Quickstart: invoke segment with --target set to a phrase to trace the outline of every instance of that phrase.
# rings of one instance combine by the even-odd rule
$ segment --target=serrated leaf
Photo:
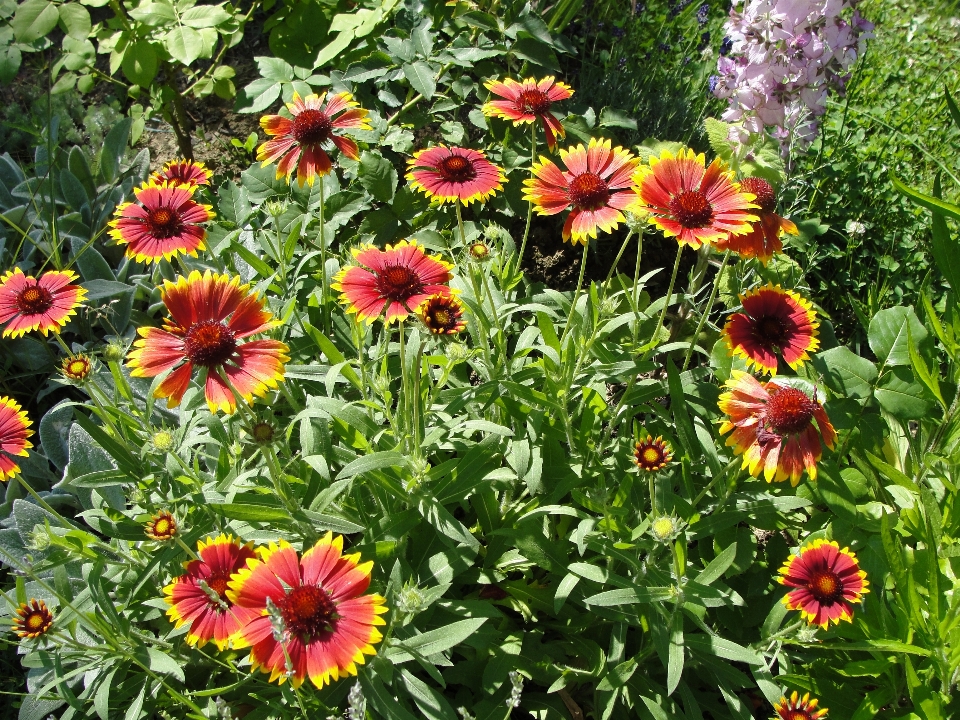
[[[360,160],[358,178],[361,185],[376,199],[382,202],[390,202],[394,199],[398,178],[398,172],[392,163],[381,155],[370,151],[363,151]]]
[[[436,82],[434,70],[426,63],[422,61],[418,61],[403,65],[402,69],[404,76],[413,88],[427,100],[431,99],[434,95],[436,91]]]
[[[238,112],[251,113],[262,112],[274,104],[281,94],[281,84],[274,80],[261,78],[244,87],[237,95],[236,108]]]
[[[190,27],[178,27],[169,31],[163,38],[163,42],[168,52],[172,58],[181,63],[188,66],[203,54],[204,48],[203,38],[196,30]]]

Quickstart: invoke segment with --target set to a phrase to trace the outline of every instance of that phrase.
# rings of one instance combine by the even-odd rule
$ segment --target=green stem
[[[727,264],[731,251],[727,250],[724,254],[718,271],[705,309],[701,316],[685,356],[682,371],[686,370],[691,359],[695,346],[703,327],[707,320],[712,309],[717,293],[722,274]]]
[[[404,452],[408,451],[409,424],[409,415],[408,411],[409,405],[408,379],[406,369],[405,334],[403,321],[398,321],[399,339],[400,367],[401,381],[400,399],[398,403],[398,413],[402,419],[402,428],[401,445]]]
[[[521,267],[529,235],[531,225],[533,210],[533,204],[532,200],[528,202],[528,210],[525,228],[521,243],[520,250],[517,259],[517,271],[519,272]],[[536,123],[531,123],[531,173],[536,160],[537,139],[536,130]]]
[[[494,366],[490,354],[490,350],[488,342],[489,329],[483,308],[483,295],[471,265],[468,270],[477,305],[477,321],[480,327],[480,342],[484,355],[484,359],[488,369],[489,379],[494,376]],[[463,247],[467,248],[467,243],[464,224],[462,218],[461,204],[457,202],[455,206],[457,221]]]
[[[580,270],[576,289],[574,293],[569,315],[560,341],[561,352],[564,345],[564,341],[569,332],[579,299],[585,275],[585,270],[587,262],[587,255],[589,246],[589,242],[584,242]]]
[[[635,318],[632,341],[632,345],[636,346],[638,339],[639,328],[641,323],[639,304],[639,277],[643,244],[643,238],[644,234],[642,230],[638,236],[638,246],[636,259],[632,293]]]
[[[319,220],[318,241],[320,248],[321,270],[321,310],[325,333],[330,335],[330,318],[327,303],[327,288],[326,255],[327,251],[325,239],[324,199],[324,178],[321,176],[319,180],[320,184],[319,193]]]
[[[678,249],[663,307],[659,316],[657,324],[649,342],[647,350],[644,355],[645,358],[650,351],[655,346],[660,330],[663,326],[668,306],[669,306],[678,272],[683,246],[684,245],[678,243]]]

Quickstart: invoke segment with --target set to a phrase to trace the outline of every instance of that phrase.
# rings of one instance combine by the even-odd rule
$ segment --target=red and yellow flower
[[[14,457],[27,457],[27,449],[34,447],[28,439],[34,432],[28,428],[32,423],[16,401],[6,396],[0,396],[0,481],[7,481],[19,472],[20,468]]]
[[[452,276],[450,272],[453,266],[436,255],[427,255],[423,247],[416,242],[404,240],[383,250],[368,245],[351,251],[358,264],[347,267],[340,271],[331,287],[340,292],[340,301],[347,305],[347,312],[356,313],[356,319],[371,322],[386,310],[386,322],[402,321],[432,296],[451,294],[447,284]]]
[[[656,472],[667,466],[673,457],[672,448],[660,435],[656,439],[648,434],[646,438],[635,443],[634,462],[641,470],[648,472]]]
[[[676,156],[665,149],[659,158],[651,157],[648,165],[640,166],[634,178],[639,199],[633,211],[648,214],[648,221],[656,226],[668,237],[675,237],[681,245],[686,244],[696,249],[702,244],[726,239],[729,234],[743,234],[750,231],[751,223],[759,220],[752,194],[743,192],[719,158],[715,159],[709,167],[705,167],[705,156],[688,149],[681,149]]]
[[[16,267],[0,277],[0,324],[8,323],[3,332],[3,337],[20,337],[33,330],[39,330],[45,336],[50,332],[59,333],[70,317],[76,314],[76,309],[86,297],[86,289],[72,283],[78,277],[73,271],[48,271],[37,279],[24,273]]]
[[[165,183],[171,186],[192,185],[196,186],[209,185],[213,174],[203,163],[184,159],[178,159],[167,162],[160,171],[154,172],[151,176],[151,180],[158,185]]]
[[[610,140],[591,139],[587,147],[580,145],[560,151],[560,158],[567,170],[562,171],[550,160],[543,155],[532,167],[533,177],[524,181],[524,199],[530,201],[539,215],[553,215],[571,209],[563,228],[563,239],[586,245],[589,238],[596,238],[599,230],[610,233],[625,221],[623,211],[636,201],[632,178],[636,170],[638,161],[630,152],[620,147],[612,148]]]
[[[725,444],[733,447],[735,453],[743,456],[742,467],[747,468],[752,476],[759,477],[761,470],[767,482],[789,480],[796,487],[805,469],[811,480],[817,479],[817,463],[822,457],[821,438],[830,449],[834,447],[837,435],[822,405],[802,391],[774,380],[761,384],[753,376],[735,369],[726,384],[728,391],[719,396],[719,409],[728,416],[719,429],[721,434],[733,431]]]
[[[780,720],[819,720],[827,715],[827,708],[817,709],[818,701],[815,697],[811,699],[809,693],[805,693],[801,698],[795,690],[788,699],[784,695],[774,707]]]
[[[778,285],[769,284],[740,296],[742,311],[731,315],[723,330],[723,336],[732,352],[744,358],[749,366],[754,366],[760,371],[776,376],[779,356],[794,370],[799,368],[819,346],[817,316],[810,302],[793,291],[783,289]]]
[[[324,104],[326,93],[320,95],[312,94],[302,98],[296,93],[286,106],[293,118],[276,115],[265,115],[260,122],[266,134],[272,138],[258,147],[257,158],[264,166],[277,161],[276,179],[290,176],[296,169],[298,185],[302,187],[305,182],[312,186],[316,177],[328,174],[332,168],[332,162],[324,147],[331,143],[348,157],[355,160],[359,159],[359,149],[355,141],[336,132],[344,130],[371,130],[367,110],[361,109],[348,91],[334,95]]]
[[[247,403],[252,402],[253,395],[263,396],[283,379],[285,363],[289,360],[287,344],[271,339],[238,342],[275,327],[278,323],[265,307],[265,300],[249,292],[249,285],[241,285],[238,277],[192,271],[188,278],[179,277],[176,283],[165,281],[160,297],[170,313],[162,328],[150,327],[138,329],[140,336],[128,358],[133,377],[154,377],[168,370],[173,370],[153,393],[156,398],[168,398],[168,408],[178,405],[189,385],[195,366],[205,372],[205,396],[211,413],[221,409],[228,413],[236,412],[236,400],[230,384]],[[229,386],[221,373],[229,380]]]
[[[198,541],[197,550],[199,558],[185,563],[185,574],[176,578],[163,589],[165,601],[171,606],[166,613],[177,628],[189,624],[187,643],[201,647],[211,640],[222,651],[246,624],[256,619],[258,615],[255,611],[237,606],[228,598],[227,589],[232,575],[242,569],[256,554],[250,544],[244,544],[228,535],[221,534],[216,537]]]
[[[550,110],[553,103],[570,98],[574,92],[570,87],[550,76],[538,81],[533,78],[527,78],[521,82],[508,78],[502,81],[492,80],[484,83],[488,90],[502,99],[489,101],[481,107],[485,116],[497,117],[512,121],[516,125],[540,121],[544,127],[548,149],[555,151],[558,136],[564,139],[565,131],[561,122]]]
[[[127,245],[125,255],[141,262],[156,262],[162,259],[169,260],[174,256],[181,253],[196,257],[197,251],[205,249],[206,230],[200,224],[213,219],[212,206],[197,203],[192,198],[198,186],[147,182],[134,191],[137,203],[123,203],[117,207],[114,218],[108,225],[113,229],[108,233],[119,243]]]
[[[418,315],[426,328],[433,334],[448,335],[460,333],[466,328],[466,321],[463,316],[463,305],[457,298],[452,295],[442,294],[433,295],[423,302],[418,311]]]
[[[171,540],[176,537],[178,530],[178,525],[173,515],[169,511],[163,510],[154,515],[147,523],[145,527],[145,533],[147,537],[153,540],[162,542]]]
[[[817,539],[800,550],[799,554],[790,557],[779,571],[778,583],[793,588],[782,600],[789,610],[800,610],[801,617],[811,624],[826,629],[831,622],[838,624],[842,619],[852,623],[853,609],[851,603],[861,603],[863,595],[869,592],[866,572],[861,570],[856,556],[847,548],[841,549],[835,541]]]
[[[82,382],[88,378],[92,370],[92,361],[89,355],[82,353],[75,355],[66,357],[62,360],[61,367],[61,371],[67,379],[76,382]]]
[[[373,646],[383,638],[377,627],[386,623],[379,615],[387,611],[384,598],[374,594],[364,594],[369,586],[373,562],[360,563],[360,554],[342,555],[343,538],[329,533],[300,557],[286,540],[259,550],[259,555],[233,576],[226,595],[235,605],[255,612],[258,616],[242,628],[235,643],[237,647],[252,646],[251,657],[253,670],[260,669],[282,684],[289,675],[295,688],[308,678],[318,688],[342,677],[357,674],[357,665],[365,662],[364,656],[377,653]]]
[[[22,603],[16,611],[16,616],[13,620],[13,630],[21,639],[35,639],[44,635],[52,629],[54,619],[53,615],[43,600],[30,599],[28,603]]]
[[[435,203],[458,202],[468,205],[475,201],[483,203],[503,189],[502,183],[507,182],[503,171],[488,160],[483,152],[466,148],[445,146],[441,144],[415,153],[412,159],[408,161],[408,172],[405,176],[411,187],[421,191]]]
[[[772,186],[765,180],[755,177],[747,177],[740,182],[741,191],[755,196],[754,202],[758,207],[756,213],[760,219],[751,223],[751,228],[748,232],[738,235],[731,234],[714,242],[718,250],[730,250],[745,258],[757,257],[765,266],[775,253],[782,251],[781,231],[796,236],[799,232],[797,226],[791,221],[776,214],[776,196]]]

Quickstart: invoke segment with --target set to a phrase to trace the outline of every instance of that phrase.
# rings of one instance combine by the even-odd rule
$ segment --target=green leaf
[[[686,637],[686,644],[691,650],[725,659],[752,665],[764,665],[764,658],[758,653],[733,642],[718,636],[709,636],[701,634],[695,634]]]
[[[932,237],[931,248],[935,263],[941,271],[955,294],[960,294],[960,242],[951,236],[943,213],[935,211],[932,214],[932,224],[931,231]],[[938,199],[942,198],[941,179],[939,173],[934,180],[933,195]]]
[[[684,653],[683,613],[678,607],[674,612],[670,624],[670,631],[666,689],[667,695],[671,695],[677,687],[681,679],[684,665]]]
[[[136,698],[128,707],[123,720],[137,720],[141,717],[147,689],[152,684],[148,682],[144,682]]]
[[[584,604],[605,607],[643,603],[666,600],[672,596],[674,589],[667,587],[650,587],[638,588],[624,588],[602,592],[584,599]]]
[[[939,199],[912,189],[908,187],[903,183],[891,172],[891,179],[896,189],[903,194],[906,195],[917,204],[934,212],[938,212],[953,219],[960,220],[960,206]]]
[[[729,139],[729,133],[730,125],[714,118],[706,118],[704,122],[704,127],[712,150],[725,161],[729,161],[732,156],[732,145]]]
[[[185,675],[181,664],[168,655],[155,648],[150,647],[147,650],[149,657],[149,665],[150,669],[157,673],[168,675],[175,678],[181,682],[185,682]]]
[[[59,19],[59,13],[56,5],[46,0],[28,0],[18,6],[10,25],[17,41],[23,43],[31,43],[45,36],[56,26]]]
[[[418,720],[411,713],[407,712],[392,694],[386,689],[378,676],[371,673],[364,672],[359,674],[359,679],[364,695],[379,714],[377,717],[381,717],[387,720]]]
[[[824,381],[830,389],[844,396],[852,398],[869,398],[878,375],[877,367],[870,361],[855,354],[845,347],[840,346],[815,355],[813,360],[814,366],[824,377]]]
[[[637,121],[624,112],[610,107],[604,107],[600,113],[599,124],[600,127],[618,127],[633,130],[637,130]]]
[[[263,78],[255,81],[245,87],[237,94],[236,106],[237,112],[252,113],[262,112],[274,104],[281,94],[281,84],[274,80]]]
[[[340,55],[345,50],[349,47],[355,36],[353,30],[346,30],[339,33],[335,39],[320,50],[314,62],[314,69],[319,71],[332,60]]]
[[[18,47],[11,45],[0,47],[0,84],[9,84],[16,76],[19,70],[22,60],[22,53]]]
[[[401,641],[394,641],[384,653],[384,657],[394,664],[399,664],[414,659],[414,655],[407,651],[413,651],[424,656],[430,656],[447,650],[463,642],[477,631],[489,618],[482,617],[467,619],[455,622],[443,627]]]
[[[223,9],[222,5],[213,6],[205,5],[198,5],[184,11],[180,18],[181,22],[185,25],[194,28],[211,28],[224,23],[230,20],[232,16]]]
[[[912,307],[896,306],[875,313],[870,322],[868,332],[869,345],[879,360],[886,365],[910,365],[909,338],[919,345],[927,336],[927,332],[917,317]]]
[[[923,385],[915,381],[911,368],[897,367],[885,376],[875,391],[875,395],[882,408],[899,419],[922,419],[928,416],[932,404],[926,397],[926,391]]]
[[[549,46],[534,38],[528,38],[524,37],[517,40],[511,48],[511,52],[517,57],[547,70],[557,72],[561,71],[557,58],[553,50]]]
[[[144,87],[149,87],[156,76],[158,65],[157,53],[152,44],[146,41],[139,41],[129,44],[123,54],[121,65],[124,74],[131,83]]]
[[[713,560],[708,565],[696,578],[695,582],[705,585],[709,585],[722,576],[734,561],[736,559],[737,543],[735,542],[730,545]]]
[[[409,694],[421,712],[427,720],[458,720],[459,717],[451,705],[442,695],[405,669],[401,669],[401,676],[404,684]]]
[[[365,150],[361,155],[358,176],[359,182],[374,198],[382,202],[391,202],[394,197],[398,180],[398,172],[392,163],[381,155],[377,153]]]
[[[335,479],[340,480],[356,476],[363,473],[385,468],[403,468],[408,466],[409,460],[405,455],[391,451],[374,452],[351,462],[342,469]]]
[[[172,4],[164,1],[158,2],[148,2],[138,5],[140,6],[127,11],[131,18],[151,27],[159,27],[177,22],[177,14]]]
[[[271,80],[277,83],[284,82],[289,83],[294,81],[295,77],[293,66],[281,59],[267,56],[260,56],[256,58],[259,73],[265,79]]]
[[[233,519],[251,522],[268,522],[286,520],[290,520],[290,513],[283,508],[263,505],[255,505],[243,503],[223,503],[207,505],[213,510],[222,514],[226,517]]]
[[[167,51],[173,59],[185,65],[189,66],[203,54],[204,46],[203,39],[197,31],[190,27],[178,27],[169,31],[163,38],[163,43]]]
[[[79,40],[84,40],[89,36],[92,25],[89,12],[83,6],[75,2],[65,3],[59,6],[59,18],[66,34],[72,38]]]
[[[431,99],[436,92],[436,82],[434,70],[426,63],[422,61],[417,61],[413,63],[404,64],[402,68],[404,75],[412,87],[427,100]]]

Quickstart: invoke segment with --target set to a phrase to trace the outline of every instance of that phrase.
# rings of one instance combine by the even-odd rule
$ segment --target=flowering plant
[[[502,17],[458,5],[427,5],[430,23],[405,9],[396,27],[327,75],[342,108],[303,93],[286,115],[267,113],[262,157],[236,181],[215,176],[209,185],[127,184],[146,216],[191,202],[190,217],[153,216],[151,230],[193,224],[206,234],[148,262],[124,255],[131,207],[115,203],[117,279],[131,306],[110,333],[83,324],[102,284],[76,257],[17,247],[0,284],[7,320],[59,362],[58,403],[41,414],[38,403],[0,397],[0,464],[6,484],[0,560],[11,574],[3,605],[30,673],[24,715],[225,717],[473,718],[690,716],[747,717],[749,704],[783,717],[862,716],[885,704],[948,716],[954,703],[956,592],[952,567],[936,551],[954,546],[958,358],[955,309],[892,307],[869,320],[871,360],[837,344],[800,282],[774,285],[752,238],[777,205],[735,167],[682,146],[641,158],[609,136],[567,139],[548,123],[483,115],[480,78],[461,72],[457,113],[477,120],[469,134],[439,108],[417,119],[417,85],[438,34],[468,39],[481,28],[535,57],[523,35],[545,32],[529,9],[507,6]],[[530,280],[525,249],[540,249],[541,232],[581,253],[576,283],[562,291]],[[67,273],[74,263],[82,275],[53,318],[34,318],[43,272]],[[723,250],[706,299],[678,288],[679,267],[694,245],[706,265]],[[389,118],[366,101],[408,84],[408,107]],[[642,247],[651,242],[676,243],[670,278]],[[447,62],[474,62],[486,45],[459,42]],[[401,58],[415,44],[405,63],[380,75],[382,46]],[[612,241],[612,261],[588,277],[587,267]],[[932,369],[936,351],[945,353],[950,386]],[[549,154],[548,126],[561,153]],[[62,249],[51,236],[36,246]],[[207,178],[188,167],[178,177]]]

